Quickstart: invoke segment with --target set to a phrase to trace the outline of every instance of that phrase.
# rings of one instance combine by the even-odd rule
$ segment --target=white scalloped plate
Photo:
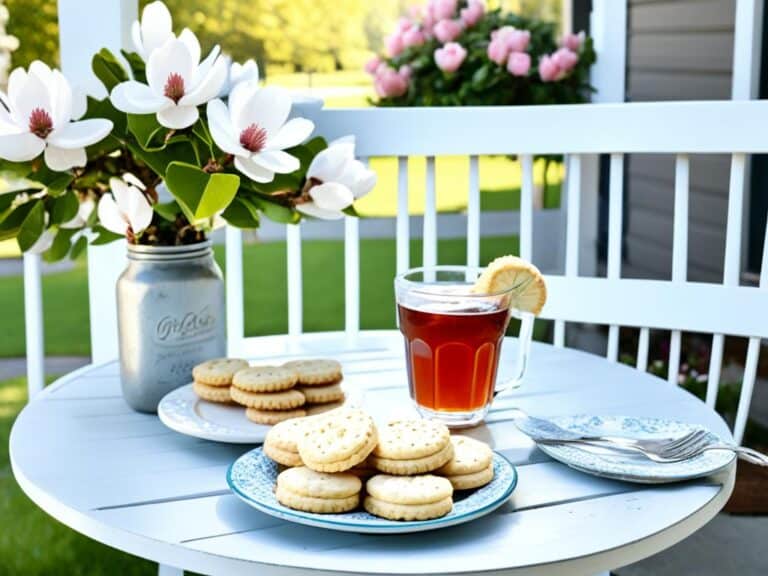
[[[494,478],[491,483],[472,492],[454,494],[454,506],[450,513],[440,518],[420,521],[393,521],[374,516],[363,510],[336,514],[320,514],[298,511],[284,506],[277,501],[274,491],[278,470],[277,464],[264,455],[261,448],[255,448],[237,459],[228,469],[227,482],[233,493],[249,505],[264,513],[290,522],[345,532],[384,534],[397,534],[432,530],[469,522],[491,513],[505,503],[511,496],[517,484],[517,473],[513,465],[500,454],[494,452]]]
[[[583,449],[575,445],[548,445],[538,444],[539,448],[553,458],[577,470],[602,477],[638,483],[656,484],[682,481],[712,475],[731,465],[735,456],[731,451],[717,450],[708,451],[687,460],[673,463],[656,463],[639,454],[625,452]],[[610,435],[652,439],[678,437],[700,427],[669,419],[642,417],[576,415],[550,419],[558,426],[577,433],[595,435]],[[710,432],[712,442],[720,441],[718,436]]]
[[[170,392],[161,401],[158,407],[158,417],[167,427],[179,433],[194,437],[223,443],[244,444],[257,444],[263,442],[271,426],[257,424],[247,419],[245,413],[245,407],[233,404],[214,403],[200,399],[193,391],[191,383]],[[360,391],[351,390],[349,385],[342,384],[347,396],[346,404],[360,405],[361,399]]]

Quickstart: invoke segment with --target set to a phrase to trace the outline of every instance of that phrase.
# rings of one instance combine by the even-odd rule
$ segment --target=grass
[[[245,322],[247,335],[277,334],[287,332],[287,290],[285,244],[281,242],[247,245],[244,249],[245,302]],[[84,262],[77,262],[73,270],[46,275],[43,279],[46,354],[51,355],[88,355],[90,351],[87,274]],[[335,240],[314,240],[303,243],[303,251],[304,297],[304,329],[310,331],[343,329],[344,320],[343,263],[343,242]],[[361,243],[361,322],[363,329],[394,328],[392,280],[395,273],[395,241],[390,239],[363,239]],[[4,308],[3,329],[0,333],[0,357],[23,356],[25,352],[24,335],[23,284],[21,277],[0,277],[0,304]],[[499,255],[518,252],[518,237],[484,237],[481,242],[481,261],[486,262]],[[446,239],[438,242],[438,262],[445,264],[460,264],[465,262],[465,242],[461,239]],[[421,240],[414,240],[411,245],[412,265],[419,265],[421,261]],[[216,247],[217,260],[223,268],[224,247]]]
[[[0,530],[0,574],[11,575],[40,576],[54,574],[65,574],[73,576],[105,576],[116,574],[127,576],[140,576],[158,574],[156,564],[126,554],[95,542],[57,522],[32,503],[22,492],[12,475],[9,461],[8,448],[11,425],[26,401],[26,381],[22,377],[0,382],[0,516],[3,526]]]

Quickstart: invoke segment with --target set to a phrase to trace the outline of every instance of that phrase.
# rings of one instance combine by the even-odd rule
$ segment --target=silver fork
[[[706,441],[709,432],[699,429],[695,429],[675,439],[652,440],[648,439],[631,439],[620,437],[600,437],[596,436],[587,438],[563,440],[545,439],[537,439],[537,443],[548,445],[575,445],[636,452],[642,454],[652,460],[670,462],[679,460],[668,460],[671,454],[685,454],[690,452],[694,449],[700,449]],[[665,460],[656,460],[660,458]]]
[[[711,442],[709,438],[704,438],[699,442],[686,447],[678,447],[664,450],[657,454],[653,453],[646,454],[649,458],[657,462],[676,462],[689,459],[710,450],[728,450],[733,452],[743,459],[757,465],[764,466],[768,466],[768,456],[750,448],[739,446],[732,444],[720,442]]]
[[[551,443],[593,443],[598,446],[631,450],[640,448],[658,453],[663,450],[688,446],[691,442],[699,440],[708,433],[698,429],[676,438],[641,439],[610,435],[586,435],[574,432],[561,427],[550,420],[529,415],[519,408],[512,408],[512,420],[518,428],[536,442]]]

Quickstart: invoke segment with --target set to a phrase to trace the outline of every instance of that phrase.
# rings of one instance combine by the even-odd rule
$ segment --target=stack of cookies
[[[201,363],[193,368],[193,390],[200,398],[213,402],[230,402],[230,389],[234,375],[239,371],[248,368],[248,362],[241,359],[215,359]]]
[[[214,359],[198,365],[193,369],[193,389],[200,398],[212,402],[227,403],[234,402],[246,407],[246,417],[259,424],[272,425],[285,420],[324,412],[338,407],[343,403],[345,395],[341,386],[342,372],[340,363],[330,359],[301,360],[288,362],[280,366],[251,366],[243,359]]]
[[[284,466],[297,468],[300,472],[285,470],[278,475],[276,497],[284,506],[309,512],[334,513],[351,510],[358,506],[362,484],[359,479],[371,476],[366,482],[363,506],[369,513],[393,520],[424,520],[443,516],[452,510],[453,490],[475,489],[493,480],[493,455],[487,444],[462,436],[451,437],[447,428],[440,423],[424,420],[398,420],[378,429],[369,415],[359,409],[340,408],[324,414],[284,421],[273,427],[266,436],[263,449],[267,456]]]
[[[370,462],[374,468],[388,474],[399,475],[410,475],[421,474],[438,469],[450,461],[453,456],[453,449],[448,428],[442,424],[427,420],[397,420],[389,423],[380,430],[379,443],[373,451]]]
[[[434,472],[445,477],[452,485],[455,490],[468,490],[478,488],[491,482],[494,476],[493,465],[493,453],[489,446],[485,443],[466,436],[455,435],[451,437],[451,443],[453,447],[453,458]]]
[[[294,388],[298,381],[298,374],[293,369],[282,366],[256,366],[239,371],[234,375],[230,391],[232,400],[237,403],[246,407],[246,415],[248,419],[258,423],[270,425],[292,418],[305,416],[306,412],[302,407],[305,403],[305,398],[302,393]]]

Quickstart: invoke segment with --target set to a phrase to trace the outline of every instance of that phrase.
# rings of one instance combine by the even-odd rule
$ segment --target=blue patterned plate
[[[334,530],[362,533],[403,533],[424,531],[442,528],[471,521],[490,513],[502,505],[510,498],[517,482],[517,471],[502,455],[494,454],[494,478],[491,483],[465,496],[462,492],[454,494],[454,508],[448,515],[437,519],[405,522],[383,519],[362,511],[337,514],[320,514],[297,511],[286,507],[279,503],[274,494],[274,487],[278,473],[277,464],[264,455],[261,448],[256,448],[237,459],[230,467],[227,473],[227,481],[231,490],[246,503],[265,513],[287,521]]]
[[[639,454],[579,447],[572,445],[539,445],[540,449],[553,458],[575,469],[598,476],[632,482],[655,484],[682,481],[711,475],[729,466],[736,456],[730,451],[716,450],[708,451],[684,461],[672,463],[656,463]],[[615,435],[636,438],[660,438],[680,436],[698,428],[694,425],[672,420],[646,417],[598,416],[577,415],[550,419],[556,424],[568,430],[582,434]],[[721,441],[718,436],[710,432],[711,442]]]

